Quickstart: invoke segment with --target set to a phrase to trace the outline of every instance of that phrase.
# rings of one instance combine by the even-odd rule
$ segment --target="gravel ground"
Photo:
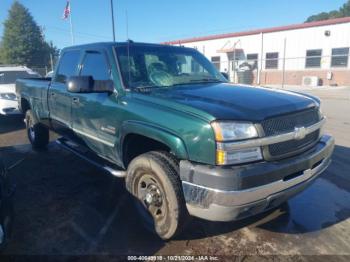
[[[17,186],[15,198],[15,210],[16,214],[13,237],[4,254],[9,255],[70,255],[93,255],[106,260],[118,255],[210,255],[229,260],[236,255],[241,260],[248,258],[259,260],[267,255],[292,261],[305,259],[350,261],[350,103],[349,88],[335,90],[307,90],[306,92],[322,97],[323,111],[328,118],[326,131],[336,137],[336,146],[332,166],[305,191],[292,199],[280,208],[242,221],[229,223],[216,223],[195,219],[184,234],[175,240],[164,242],[144,230],[140,225],[137,215],[131,207],[130,198],[124,188],[123,180],[112,177],[100,171],[68,152],[62,149],[52,140],[46,152],[34,152],[29,145],[25,134],[23,122],[20,118],[0,118],[0,153],[8,166],[12,166],[11,175]]]

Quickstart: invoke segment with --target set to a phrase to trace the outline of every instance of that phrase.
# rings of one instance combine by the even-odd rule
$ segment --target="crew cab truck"
[[[231,221],[245,218],[278,206],[305,188],[329,166],[335,140],[321,131],[326,119],[321,112],[319,99],[297,93],[230,84],[202,54],[191,48],[129,42],[123,43],[99,43],[65,48],[50,81],[46,79],[17,80],[17,92],[21,109],[25,114],[29,140],[36,149],[44,148],[49,143],[49,128],[61,134],[72,150],[97,164],[99,158],[113,175],[125,178],[126,188],[131,194],[141,218],[146,227],[154,231],[163,239],[170,239],[182,230],[189,216],[193,216],[213,221]]]

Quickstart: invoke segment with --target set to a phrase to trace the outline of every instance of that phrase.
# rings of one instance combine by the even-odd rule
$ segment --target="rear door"
[[[72,126],[71,121],[71,94],[67,91],[67,87],[66,83],[69,77],[78,75],[79,69],[80,54],[81,54],[80,50],[70,50],[64,52],[60,60],[59,66],[53,79],[49,90],[48,97],[48,104],[50,112],[50,118],[52,121],[53,126],[58,132],[63,133],[70,130]]]
[[[73,130],[93,150],[101,155],[106,155],[107,150],[115,146],[111,142],[101,138],[101,130],[107,127],[102,126],[103,121],[110,112],[111,103],[114,96],[107,93],[81,93],[72,95],[72,116]],[[105,50],[86,50],[84,53],[80,74],[82,76],[91,76],[95,80],[111,80],[111,71],[107,56],[104,51]],[[111,132],[114,132],[111,127]]]

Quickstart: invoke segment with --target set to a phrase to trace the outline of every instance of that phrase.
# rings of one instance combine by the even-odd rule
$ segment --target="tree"
[[[345,17],[349,17],[350,15],[350,0],[348,0],[343,6],[338,9],[340,10],[335,10],[328,12],[323,12],[316,15],[313,15],[309,17],[306,21],[306,22],[310,22],[317,21],[326,20],[336,18]]]
[[[25,65],[29,67],[44,67],[50,65],[50,54],[57,55],[58,51],[56,47],[55,48],[51,42],[50,44],[46,42],[42,33],[41,29],[34,20],[28,9],[17,1],[15,1],[9,11],[8,19],[4,23],[4,31],[0,49],[0,63],[7,64],[14,64]]]

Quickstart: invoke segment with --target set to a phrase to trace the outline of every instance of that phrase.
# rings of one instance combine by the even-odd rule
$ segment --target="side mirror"
[[[73,76],[68,79],[67,84],[67,88],[68,92],[75,93],[113,93],[114,91],[114,84],[112,80],[94,80],[92,76]]]
[[[221,73],[225,78],[225,79],[229,80],[229,74],[225,72],[221,72]]]
[[[92,77],[90,76],[71,76],[67,81],[67,88],[68,92],[75,93],[88,93],[92,92],[94,84],[94,81]]]
[[[110,94],[114,92],[115,88],[114,87],[114,82],[111,80],[95,80],[94,82],[93,91],[91,92],[98,93],[110,93]]]

